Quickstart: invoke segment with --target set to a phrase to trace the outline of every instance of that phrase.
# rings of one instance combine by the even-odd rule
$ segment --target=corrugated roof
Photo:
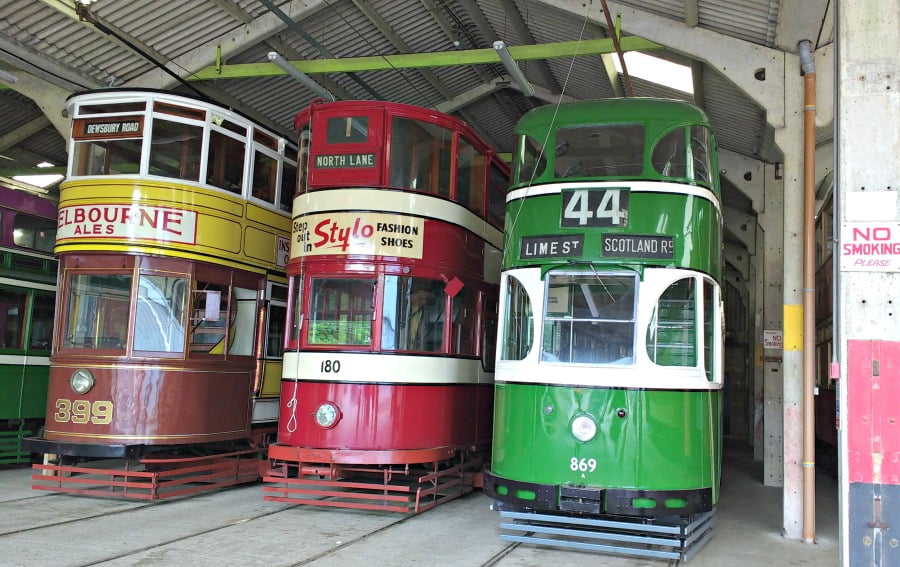
[[[65,3],[9,0],[0,5],[0,60],[11,70],[22,69],[69,90],[130,83],[158,70],[156,64],[183,57],[193,62],[192,73],[215,62],[217,45],[224,45],[224,64],[265,63],[268,51],[280,50],[287,59],[312,60],[407,53],[451,52],[458,49],[489,49],[496,38],[511,46],[564,42],[605,37],[604,22],[586,20],[575,3],[528,0],[371,0],[364,4],[349,0],[264,0],[161,2],[153,0],[98,0],[89,6],[102,27],[78,20],[72,11],[60,9]],[[607,98],[622,90],[621,76],[610,79],[601,56],[589,55],[518,63],[532,84],[545,89],[538,97],[527,98],[514,88],[504,88],[467,101],[455,112],[487,135],[500,151],[512,151],[511,129],[519,115],[537,105],[555,102],[561,95],[578,99]],[[491,64],[333,73],[313,78],[351,98],[377,98],[436,107],[455,97],[462,97],[508,74],[500,63]],[[177,87],[181,92],[200,87],[217,99],[290,133],[294,114],[318,95],[285,75],[225,80],[207,80]],[[714,69],[704,69],[702,103],[715,125],[721,146],[749,156],[760,157],[766,125],[764,111]],[[699,27],[758,45],[774,47],[782,0],[698,0]],[[684,24],[686,3],[680,0],[610,0],[610,4]],[[28,103],[23,112],[2,112],[0,131],[7,133],[42,114],[40,108]],[[652,83],[633,79],[636,96],[685,96]],[[29,146],[60,159],[61,136],[57,145],[29,139]],[[13,90],[0,91],[0,109],[23,101]],[[245,36],[259,39],[231,50]],[[188,72],[170,63],[170,71],[184,75]],[[288,26],[279,16],[296,20]]]

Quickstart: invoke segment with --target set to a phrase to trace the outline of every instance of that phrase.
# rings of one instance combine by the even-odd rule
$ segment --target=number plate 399
[[[63,398],[58,398],[55,403],[56,412],[52,415],[55,422],[62,423],[68,423],[83,424],[90,423],[98,425],[108,424],[112,421],[113,411],[113,403],[110,401],[96,401],[92,402],[85,400],[71,400]]]

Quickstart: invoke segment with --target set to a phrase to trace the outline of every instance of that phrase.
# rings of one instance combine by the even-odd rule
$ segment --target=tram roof
[[[577,102],[561,106],[548,105],[534,109],[523,116],[517,124],[516,134],[533,129],[548,129],[551,123],[556,126],[567,126],[603,123],[615,124],[634,123],[656,124],[663,127],[692,124],[710,124],[706,114],[699,108],[687,102],[673,99],[645,98],[620,98]]]

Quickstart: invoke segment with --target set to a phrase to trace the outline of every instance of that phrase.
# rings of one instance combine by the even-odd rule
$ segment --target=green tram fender
[[[721,468],[721,391],[620,389],[500,383],[496,386],[492,469],[485,474],[484,492],[492,498],[518,509],[655,516],[666,515],[685,516],[710,510],[718,500]],[[587,443],[576,440],[571,433],[572,420],[580,414],[590,414],[598,423],[597,435]],[[542,447],[540,454],[533,447]]]

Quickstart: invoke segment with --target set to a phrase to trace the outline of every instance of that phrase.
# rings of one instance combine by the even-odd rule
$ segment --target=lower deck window
[[[634,360],[635,294],[637,279],[636,275],[591,274],[562,274],[549,276],[545,312],[542,360],[557,362],[595,364],[632,364]]]
[[[186,292],[189,282],[187,278],[162,276],[142,274],[139,281],[135,320],[134,349],[141,351],[180,353],[184,350],[186,303]]]
[[[66,316],[62,341],[62,348],[120,350],[125,351],[129,319],[132,276],[123,274],[94,275],[90,274],[75,274],[69,279]]]
[[[352,345],[357,346],[370,345],[372,336],[374,279],[338,278],[312,279],[311,284],[309,311],[309,327],[307,341],[309,345]]]
[[[405,276],[385,276],[384,297],[382,311],[381,348],[387,350],[401,350],[425,352],[443,352],[444,337],[443,332],[444,310],[444,285],[441,281]],[[461,329],[458,337],[460,348],[465,340],[467,345],[471,338]],[[465,309],[461,298],[460,309]]]
[[[697,365],[696,336],[695,282],[694,278],[683,278],[672,283],[660,296],[653,313],[647,332],[647,350],[650,360],[662,366],[682,366],[693,367]]]

